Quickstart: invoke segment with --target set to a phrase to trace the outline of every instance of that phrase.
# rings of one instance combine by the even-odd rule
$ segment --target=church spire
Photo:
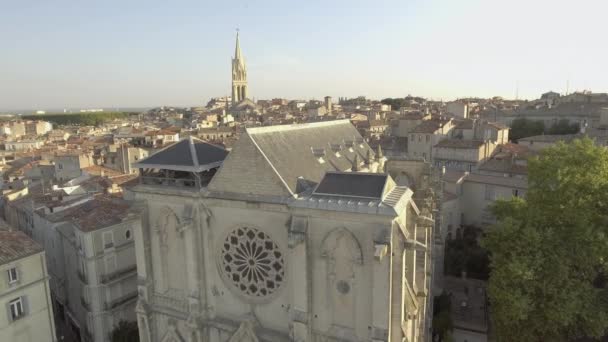
[[[241,57],[241,53],[239,37],[239,32],[237,28],[236,40],[235,53],[234,58],[235,60],[239,60],[243,57]]]
[[[241,51],[240,44],[239,34],[239,30],[237,29],[236,41],[234,58],[232,60],[232,104],[233,106],[241,102],[247,98],[249,94],[248,90],[247,81],[247,70],[244,58]]]

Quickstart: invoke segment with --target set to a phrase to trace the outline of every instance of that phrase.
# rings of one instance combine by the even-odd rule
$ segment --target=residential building
[[[145,136],[144,141],[145,146],[150,147],[157,148],[179,141],[179,132],[174,131],[166,129],[162,130],[158,130],[145,132]]]
[[[55,170],[55,176],[58,181],[63,182],[81,176],[83,168],[94,165],[93,156],[93,152],[77,151],[65,151],[67,152],[58,153],[54,156]]]
[[[371,138],[378,139],[385,135],[389,126],[387,121],[385,120],[369,120],[369,127],[368,136]]]
[[[471,225],[483,228],[496,223],[496,219],[492,214],[489,208],[497,199],[508,199],[512,197],[524,197],[528,189],[527,178],[519,177],[498,176],[476,172],[458,171],[447,171],[443,179],[445,191],[458,197],[460,204],[448,203],[454,209],[450,210],[443,210],[443,214],[459,215],[458,223],[464,225]],[[442,229],[448,234],[450,230],[445,224]],[[452,217],[456,220],[456,215]],[[460,212],[456,211],[458,208]]]
[[[434,221],[428,164],[418,161],[389,165],[381,154],[375,154],[347,119],[285,126],[246,128],[230,153],[195,139],[186,139],[138,163],[141,183],[132,189],[142,215],[142,224],[135,232],[139,286],[137,313],[141,341],[317,341],[429,341],[432,295],[431,282]],[[397,185],[396,177],[408,185]]]
[[[16,140],[14,141],[6,141],[3,143],[5,151],[30,151],[38,149],[44,145],[44,141],[40,140]]]
[[[126,144],[122,144],[114,146],[113,150],[106,153],[102,158],[102,162],[105,167],[111,168],[125,174],[137,173],[137,169],[133,168],[132,164],[144,159],[149,155],[148,151],[142,148],[136,147]]]
[[[44,135],[51,131],[52,131],[53,128],[51,122],[41,121],[37,120],[39,121],[29,121],[25,122],[25,135],[34,136],[40,135]]]
[[[199,129],[197,136],[201,139],[209,141],[220,141],[227,138],[235,136],[235,132],[234,128],[222,126],[222,127],[213,128],[209,128]]]
[[[445,167],[449,169],[468,171],[476,170],[476,168],[490,158],[499,144],[508,144],[509,128],[501,124],[477,119],[470,119],[458,122],[452,132],[452,136],[448,139],[444,139],[433,146],[433,162],[438,168]]]
[[[56,129],[51,131],[48,134],[48,140],[51,142],[58,142],[65,141],[70,137],[70,133],[67,132],[63,130]]]
[[[49,277],[43,247],[22,232],[0,230],[0,302],[4,309],[0,311],[0,341],[15,342],[44,341],[53,342],[57,341],[49,285]]]
[[[455,101],[447,103],[446,108],[446,112],[456,117],[463,118],[465,119],[469,117],[469,106],[466,102],[462,101]]]
[[[408,142],[408,153],[409,157],[422,158],[427,161],[433,161],[433,146],[434,146],[441,141],[449,137],[454,126],[453,120],[449,118],[435,118],[428,120],[423,120],[421,124],[414,128],[409,135]]]
[[[541,135],[522,138],[518,140],[518,144],[526,147],[531,150],[536,151],[540,151],[547,148],[552,146],[559,142],[568,143],[575,139],[584,137],[580,134],[563,134],[561,135]]]
[[[139,223],[137,217],[129,215],[130,206],[126,201],[106,195],[97,195],[80,203],[59,211],[50,207],[45,208],[45,214],[41,217],[48,229],[58,232],[63,258],[61,285],[56,288],[56,300],[66,314],[66,318],[75,335],[80,337],[82,341],[109,342],[111,333],[121,320],[128,321],[135,321],[135,305],[137,298],[137,276],[134,243],[134,229]]]
[[[409,113],[405,113],[399,117],[391,120],[391,135],[396,137],[403,138],[407,138],[414,129],[421,124],[423,120],[427,120],[431,119],[431,115],[419,112],[411,112]]]
[[[446,139],[439,142],[433,147],[434,153],[433,157],[434,163],[437,167],[445,167],[449,169],[468,171],[476,170],[478,166],[489,158],[498,145],[488,140],[484,141],[480,140]]]

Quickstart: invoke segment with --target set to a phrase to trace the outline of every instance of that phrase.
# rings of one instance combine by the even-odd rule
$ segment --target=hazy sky
[[[518,87],[520,98],[534,98],[549,90],[564,92],[568,79],[572,90],[608,91],[608,1],[514,0],[463,0],[337,1],[325,0],[225,1],[37,0],[0,1],[0,109],[178,105],[202,105],[211,97],[230,94],[230,59],[234,52],[235,27],[240,27],[242,49],[247,61],[250,95],[256,98],[284,97],[305,99],[330,95],[335,97],[364,95],[374,98],[416,95],[445,100],[465,96],[515,96]]]

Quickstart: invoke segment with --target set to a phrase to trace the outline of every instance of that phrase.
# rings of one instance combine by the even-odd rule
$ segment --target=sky
[[[59,108],[148,107],[161,105],[190,106],[204,105],[212,97],[230,95],[230,59],[234,53],[236,27],[240,30],[241,46],[248,68],[249,92],[254,99],[285,98],[304,99],[361,95],[376,99],[413,95],[442,100],[471,96],[533,99],[550,90],[561,92],[588,89],[598,92],[608,92],[608,29],[605,24],[608,1],[516,0],[399,0],[337,0],[215,1],[197,0],[182,1],[132,0],[0,0],[0,110]]]

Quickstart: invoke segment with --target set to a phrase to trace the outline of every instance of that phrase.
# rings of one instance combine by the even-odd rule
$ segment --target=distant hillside
[[[98,126],[106,122],[116,119],[123,119],[128,117],[131,115],[137,115],[137,112],[98,112],[94,113],[80,113],[66,114],[62,113],[58,114],[29,115],[21,116],[22,119],[27,120],[45,120],[57,125],[69,125]]]

